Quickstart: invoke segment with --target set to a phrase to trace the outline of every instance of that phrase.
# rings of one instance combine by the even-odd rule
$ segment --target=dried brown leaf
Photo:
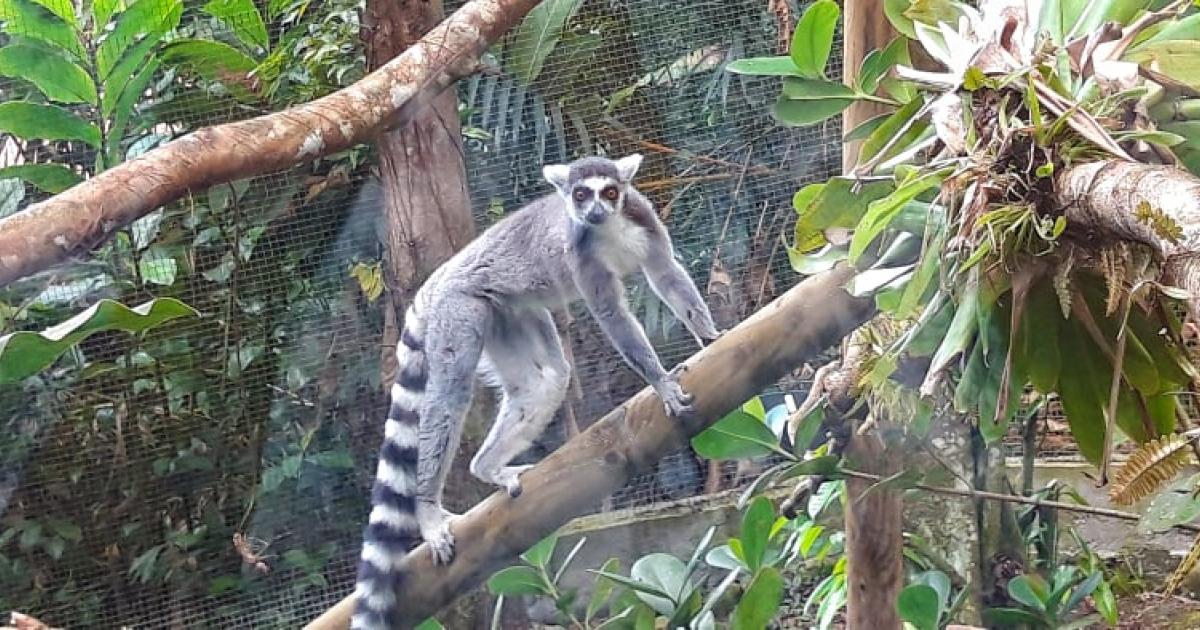
[[[1192,544],[1187,555],[1183,558],[1170,578],[1164,588],[1164,595],[1170,596],[1179,589],[1185,579],[1192,571],[1200,560],[1200,536],[1199,534]]]
[[[1119,505],[1130,505],[1147,497],[1155,492],[1174,477],[1187,466],[1191,439],[1177,434],[1170,434],[1148,442],[1137,449],[1113,476],[1109,492],[1111,501]]]

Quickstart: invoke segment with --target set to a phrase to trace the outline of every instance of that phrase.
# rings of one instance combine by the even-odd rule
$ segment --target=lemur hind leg
[[[521,494],[519,475],[530,466],[509,466],[510,462],[531,446],[553,419],[566,394],[570,375],[570,366],[565,356],[551,314],[547,309],[535,312],[501,316],[485,348],[485,364],[490,374],[488,379],[500,383],[501,395],[498,417],[480,449],[471,462],[470,470],[478,479],[505,488],[512,498]]]
[[[429,375],[420,413],[419,448],[416,500],[416,515],[423,539],[430,547],[435,564],[445,564],[453,558],[454,539],[448,527],[454,515],[441,508],[445,480],[459,445],[465,419],[471,405],[477,367],[482,351],[486,331],[490,325],[491,311],[488,305],[478,300],[463,298],[456,299],[452,305],[437,309],[438,315],[427,322],[425,346]]]

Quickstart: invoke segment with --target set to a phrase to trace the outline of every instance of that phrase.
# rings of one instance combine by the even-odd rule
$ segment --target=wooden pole
[[[649,387],[601,419],[523,475],[524,494],[513,500],[503,492],[492,495],[453,524],[457,554],[450,566],[434,567],[424,544],[403,561],[401,585],[396,595],[404,605],[400,627],[413,627],[482,582],[495,571],[516,561],[518,555],[577,515],[590,511],[632,476],[650,469],[660,458],[686,444],[687,440],[789,372],[797,365],[831,346],[875,314],[873,299],[852,298],[843,288],[853,271],[841,265],[829,272],[807,279],[696,354],[680,368],[682,385],[694,395],[695,419],[685,422],[667,417],[660,401]],[[355,604],[351,595],[308,625],[306,630],[345,630]]]
[[[895,602],[903,585],[902,562],[902,499],[898,493],[883,491],[865,492],[874,482],[861,478],[847,479],[847,503],[844,510],[847,564],[847,630],[892,630],[902,628]],[[844,4],[844,81],[853,84],[863,59],[871,50],[884,48],[897,34],[885,17],[883,0],[846,0]],[[894,472],[897,464],[893,456],[887,453],[877,430],[861,437],[855,431],[844,454],[850,465],[866,472],[886,476]],[[859,124],[889,110],[880,104],[858,101],[843,113],[843,135]],[[856,166],[860,142],[843,145],[843,172],[849,172]]]

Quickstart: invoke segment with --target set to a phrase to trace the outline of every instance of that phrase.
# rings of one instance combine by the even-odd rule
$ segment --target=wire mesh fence
[[[132,305],[157,297],[177,297],[201,313],[137,335],[111,331],[93,335],[35,376],[0,386],[0,606],[20,610],[65,627],[296,627],[347,594],[351,581],[386,402],[380,380],[385,299],[380,297],[383,219],[373,148],[360,147],[304,167],[200,191],[147,217],[69,264],[0,289],[0,332],[45,329],[105,297]],[[540,166],[599,151],[644,153],[638,185],[661,209],[682,260],[726,327],[734,324],[796,282],[781,239],[793,225],[790,197],[801,185],[833,175],[840,163],[839,125],[784,129],[768,116],[778,83],[723,72],[728,59],[777,52],[801,6],[760,1],[585,0],[559,26],[550,50],[508,39],[490,60],[494,67],[458,85],[465,160],[476,219],[481,228],[545,191]],[[35,105],[37,116],[64,114],[69,130],[6,126],[1,142],[0,177],[0,217],[28,206],[63,187],[197,128],[277,110],[343,86],[364,74],[358,2],[348,0],[203,3],[166,0],[88,4],[12,0],[0,14],[0,45],[43,57],[44,72],[34,75],[0,63],[0,101]],[[583,426],[644,386],[611,350],[589,317],[577,311],[569,329],[578,385],[568,403]],[[617,509],[685,496],[737,481],[733,470],[713,468],[686,450],[671,456],[596,509]],[[668,366],[696,351],[694,343],[643,285],[630,288],[630,304]],[[21,180],[18,169],[45,163],[67,167]],[[535,459],[562,443],[561,426],[529,455]],[[806,385],[798,376],[780,386],[800,394]],[[841,74],[836,54],[828,73]]]

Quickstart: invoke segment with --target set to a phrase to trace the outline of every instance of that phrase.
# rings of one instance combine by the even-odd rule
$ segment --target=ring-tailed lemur
[[[421,539],[429,544],[435,564],[450,562],[454,541],[448,525],[453,516],[441,508],[444,481],[457,446],[477,375],[502,391],[497,420],[469,466],[474,476],[504,488],[515,498],[521,491],[519,476],[529,466],[509,466],[510,462],[529,447],[548,425],[565,396],[570,370],[549,310],[582,298],[610,341],[630,366],[654,388],[672,417],[689,413],[691,397],[661,365],[642,328],[626,307],[622,278],[640,268],[652,288],[702,345],[720,335],[698,290],[674,256],[670,237],[651,205],[631,184],[642,158],[637,153],[617,161],[591,156],[566,165],[545,165],[543,175],[557,189],[496,223],[435,271],[421,287],[407,311],[398,350],[399,373],[393,387],[359,568],[353,629],[390,628],[396,619],[398,563]]]

